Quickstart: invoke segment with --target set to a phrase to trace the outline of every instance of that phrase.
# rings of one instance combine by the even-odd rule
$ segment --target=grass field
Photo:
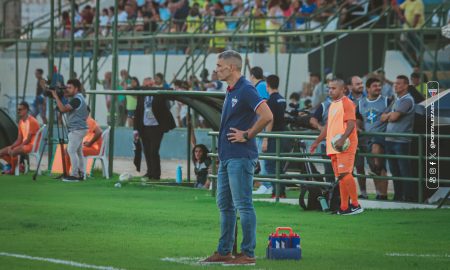
[[[72,261],[86,264],[126,269],[197,269],[203,267],[166,261],[162,258],[199,257],[208,255],[215,250],[219,233],[218,225],[219,217],[214,198],[206,191],[177,187],[127,185],[121,188],[114,188],[111,180],[91,180],[79,183],[65,183],[41,176],[36,183],[31,180],[31,176],[12,177],[0,176],[0,265],[0,269],[82,269],[77,267],[5,256],[1,253],[10,253]],[[450,262],[450,209],[432,210],[366,210],[363,214],[354,216],[335,216],[319,212],[301,212],[297,206],[277,205],[257,202],[255,206],[258,220],[256,254],[258,258],[256,267],[245,267],[245,269],[448,269]],[[278,226],[290,226],[301,233],[303,258],[299,261],[272,261],[264,259],[267,236]],[[222,265],[209,268],[222,269]],[[398,256],[388,256],[394,252]]]

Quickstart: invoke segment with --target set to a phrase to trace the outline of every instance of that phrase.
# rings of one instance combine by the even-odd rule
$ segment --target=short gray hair
[[[218,58],[221,59],[228,60],[232,60],[233,64],[236,65],[239,70],[243,69],[242,68],[242,58],[240,54],[236,51],[232,50],[226,50],[218,55]]]

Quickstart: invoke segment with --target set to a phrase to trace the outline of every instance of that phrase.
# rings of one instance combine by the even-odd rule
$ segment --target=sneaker
[[[229,261],[233,260],[231,253],[229,253],[226,255],[221,255],[216,251],[214,254],[203,260],[199,261],[199,263],[204,264],[222,264]]]
[[[360,205],[359,203],[358,206],[354,207],[356,206],[350,205],[350,211],[351,213],[349,215],[359,214],[363,212],[364,210]]]
[[[352,211],[351,213],[351,207],[349,207],[345,210],[340,209],[335,213],[338,215],[351,215]]]
[[[223,262],[223,266],[253,266],[256,264],[256,260],[255,257],[250,257],[242,253],[236,255],[235,258],[224,263]]]
[[[256,195],[265,194],[266,194],[266,193],[268,189],[268,188],[263,185],[261,185],[257,190],[252,192],[252,194]]]
[[[70,176],[65,176],[67,177],[63,177],[62,181],[65,182],[78,182],[83,179],[78,178],[80,177]]]
[[[388,200],[388,199],[387,195],[377,195],[376,198],[376,200]]]

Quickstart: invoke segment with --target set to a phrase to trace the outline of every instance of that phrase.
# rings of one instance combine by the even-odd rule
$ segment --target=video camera
[[[300,111],[295,111],[295,115],[292,111],[286,111],[284,119],[285,119],[286,124],[289,124],[292,130],[297,129],[312,129],[311,125],[310,124],[311,115],[309,111],[305,110],[298,110]]]
[[[66,86],[47,86],[45,90],[43,91],[43,95],[46,97],[53,98],[52,91],[56,91],[58,97],[61,99],[64,97],[65,93]]]

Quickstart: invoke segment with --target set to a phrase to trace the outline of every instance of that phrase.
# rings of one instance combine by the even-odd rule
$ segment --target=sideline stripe
[[[64,260],[49,258],[39,257],[35,257],[22,254],[16,254],[12,253],[0,252],[0,256],[14,257],[16,258],[27,259],[32,260],[49,262],[57,264],[69,265],[70,266],[82,268],[86,268],[102,270],[126,270],[124,269],[116,268],[109,266],[99,266],[86,264],[72,261],[68,261]]]
[[[394,257],[437,257],[450,258],[450,255],[448,254],[423,254],[405,253],[387,253],[384,255]]]

